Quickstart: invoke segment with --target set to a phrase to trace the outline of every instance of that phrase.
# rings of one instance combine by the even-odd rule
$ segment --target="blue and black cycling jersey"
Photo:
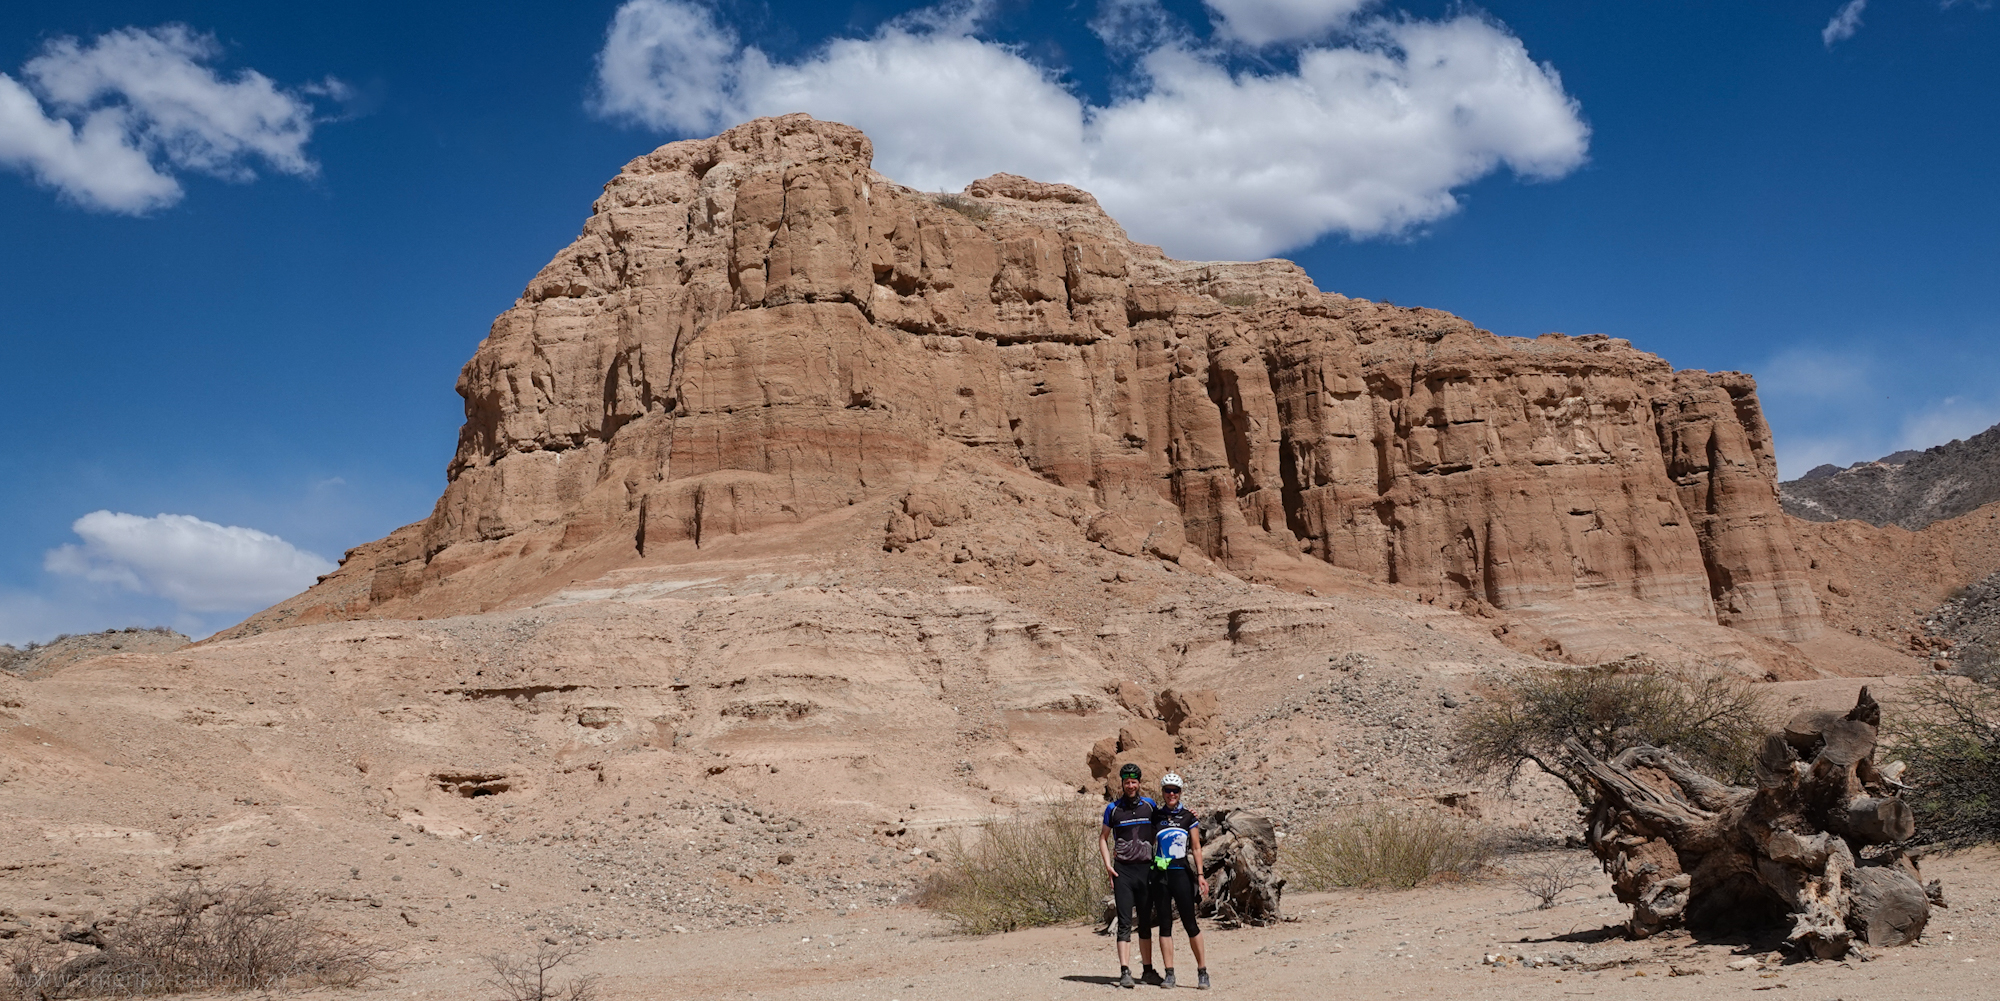
[[[1156,869],[1188,869],[1192,848],[1191,838],[1199,823],[1197,815],[1184,806],[1170,809],[1162,807],[1155,809],[1152,816],[1155,849],[1154,862]]]
[[[1154,846],[1154,828],[1153,821],[1156,805],[1148,796],[1115,799],[1105,807],[1102,824],[1113,832],[1114,859],[1121,862],[1146,862],[1152,858]]]

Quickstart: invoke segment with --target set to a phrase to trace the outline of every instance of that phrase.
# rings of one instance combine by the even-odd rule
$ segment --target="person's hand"
[[[1107,862],[1104,866],[1104,870],[1108,876],[1114,880],[1117,878],[1117,873],[1114,866]]]
[[[1205,876],[1200,876],[1198,880],[1199,893],[1201,898],[1206,898],[1209,893],[1209,884]]]

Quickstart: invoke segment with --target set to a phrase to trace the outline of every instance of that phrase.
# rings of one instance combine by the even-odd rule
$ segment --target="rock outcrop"
[[[1085,191],[998,174],[950,196],[905,189],[870,169],[871,144],[855,129],[795,115],[754,121],[710,139],[672,143],[630,163],[606,187],[580,237],[540,272],[492,329],[458,380],[467,413],[445,493],[427,521],[353,554],[302,620],[483,610],[487,599],[444,600],[446,581],[476,565],[531,562],[558,587],[572,564],[613,565],[806,519],[868,500],[889,499],[884,546],[911,546],[962,514],[949,492],[927,488],[946,463],[972,458],[1027,470],[1076,498],[1067,514],[1090,541],[1120,553],[1219,562],[1245,576],[1302,554],[1441,601],[1506,609],[1600,593],[1632,596],[1775,639],[1801,640],[1818,630],[1818,605],[1776,494],[1771,442],[1748,375],[1683,371],[1605,335],[1500,338],[1452,315],[1324,294],[1290,262],[1193,263],[1132,242]]]

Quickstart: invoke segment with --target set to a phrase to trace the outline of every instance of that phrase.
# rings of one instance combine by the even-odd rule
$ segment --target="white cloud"
[[[1375,0],[1204,0],[1204,4],[1215,14],[1218,33],[1253,46],[1261,46],[1284,41],[1315,39],[1348,22],[1363,10],[1374,5]]]
[[[1869,0],[1848,0],[1835,14],[1824,27],[1822,31],[1822,39],[1825,46],[1829,49],[1839,42],[1854,36],[1862,25],[1861,16]]]
[[[302,591],[335,565],[316,554],[299,550],[281,538],[249,528],[219,525],[186,515],[162,514],[150,518],[101,510],[83,516],[71,526],[84,542],[61,546],[45,553],[44,568],[50,572],[168,599],[187,611],[198,613],[258,609]]]
[[[627,3],[616,11],[598,59],[599,91],[595,108],[603,115],[645,122],[656,127],[685,132],[699,131],[733,113],[729,98],[736,87],[738,42],[734,32],[716,22],[711,11],[703,7],[676,3]]]
[[[210,65],[222,52],[214,38],[175,24],[151,29],[121,28],[98,36],[86,44],[74,38],[55,38],[21,68],[19,80],[0,73],[0,164],[23,172],[86,207],[136,215],[175,203],[183,194],[173,171],[186,170],[240,182],[254,178],[253,161],[282,173],[310,177],[317,167],[303,151],[315,125],[311,96],[343,98],[348,90],[332,78],[288,93],[252,69],[225,81]]]
[[[1136,74],[1107,106],[1091,106],[1014,48],[976,37],[978,5],[934,9],[891,23],[867,38],[835,40],[797,61],[777,61],[739,41],[706,7],[681,0],[629,0],[614,16],[599,63],[598,112],[681,135],[715,131],[750,117],[799,111],[857,126],[872,136],[882,173],[919,188],[954,188],[999,170],[1090,189],[1138,237],[1190,257],[1261,257],[1336,232],[1365,237],[1403,232],[1456,211],[1455,189],[1503,167],[1530,178],[1558,178],[1583,162],[1589,132],[1553,68],[1532,61],[1521,42],[1496,22],[1467,14],[1440,21],[1380,19],[1350,26],[1342,44],[1300,47],[1293,72],[1233,70],[1221,56],[1172,31],[1149,32]],[[1124,28],[1099,26],[1113,45],[1138,37]]]

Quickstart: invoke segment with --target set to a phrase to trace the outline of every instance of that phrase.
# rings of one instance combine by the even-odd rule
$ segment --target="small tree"
[[[1671,748],[1692,764],[1731,780],[1748,775],[1764,729],[1759,697],[1746,683],[1717,674],[1687,675],[1662,672],[1644,658],[1629,658],[1596,666],[1525,675],[1504,683],[1494,697],[1464,713],[1454,741],[1460,762],[1478,773],[1504,770],[1510,782],[1520,767],[1530,762],[1562,781],[1585,807],[1593,801],[1591,787],[1563,749],[1564,740],[1575,739],[1598,758],[1609,759],[1626,748],[1640,744]]]
[[[1509,880],[1513,886],[1537,900],[1537,909],[1551,909],[1562,894],[1586,884],[1598,870],[1597,866],[1587,864],[1569,855],[1551,855],[1508,867]]]
[[[580,958],[583,952],[581,947],[568,944],[542,944],[531,957],[495,954],[485,957],[492,974],[487,983],[499,993],[499,1001],[595,1001],[598,978],[594,975],[578,976],[558,984],[556,970]]]
[[[1915,787],[1905,798],[1916,813],[1922,839],[1949,850],[2000,840],[2000,683],[1934,676],[1909,689],[1887,735],[1892,751],[1908,765],[1902,777]]]

